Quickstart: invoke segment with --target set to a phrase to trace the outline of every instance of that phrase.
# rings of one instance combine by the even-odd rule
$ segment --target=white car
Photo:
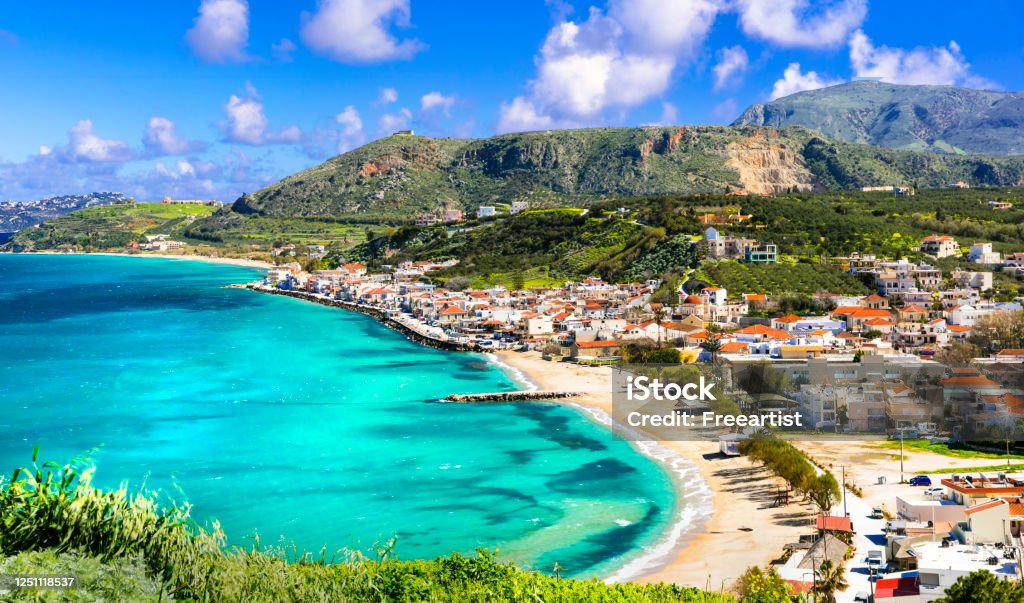
[[[941,487],[931,487],[924,490],[924,495],[928,497],[940,497],[945,493],[945,489]]]

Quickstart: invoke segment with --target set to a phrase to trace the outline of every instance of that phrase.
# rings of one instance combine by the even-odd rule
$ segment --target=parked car
[[[910,486],[931,486],[932,482],[930,478],[926,475],[919,475],[912,477],[909,481]]]
[[[870,599],[870,593],[865,591],[861,591],[856,594],[854,598],[854,603],[869,603]]]
[[[945,493],[945,489],[941,487],[928,487],[924,492],[924,496],[935,497],[940,497]]]
[[[869,516],[870,519],[884,519],[884,514],[881,507],[873,507],[870,515]]]
[[[867,563],[868,567],[876,570],[880,570],[884,562],[884,558],[883,551],[878,549],[868,550]]]

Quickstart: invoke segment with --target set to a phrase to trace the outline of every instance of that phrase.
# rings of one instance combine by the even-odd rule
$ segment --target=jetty
[[[578,396],[579,392],[559,391],[545,391],[529,390],[527,391],[514,391],[468,394],[452,394],[446,397],[442,402],[457,403],[492,403],[526,401],[540,401],[571,398]]]

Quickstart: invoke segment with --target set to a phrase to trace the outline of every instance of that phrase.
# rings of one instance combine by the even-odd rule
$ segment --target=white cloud
[[[662,104],[662,112],[658,119],[654,122],[644,125],[663,126],[675,125],[678,124],[679,116],[678,108],[672,103],[665,100]]]
[[[358,63],[408,59],[426,47],[414,38],[398,39],[390,32],[391,26],[406,27],[410,25],[410,0],[319,0],[317,10],[311,17],[307,15],[301,33],[302,40],[313,50],[341,62]]]
[[[996,87],[993,83],[971,73],[969,64],[962,54],[959,45],[952,41],[946,47],[916,48],[908,50],[883,46],[876,47],[864,32],[859,30],[850,38],[850,60],[855,76],[878,78],[890,83],[901,84],[965,85],[973,87]]]
[[[516,98],[510,103],[501,103],[499,121],[496,128],[499,133],[544,130],[551,129],[554,125],[554,121],[550,116],[539,113],[533,103],[522,96]]]
[[[498,125],[499,132],[601,123],[605,109],[627,110],[658,96],[668,88],[673,71],[680,62],[689,61],[702,45],[720,8],[716,0],[610,0],[606,13],[592,7],[586,21],[566,21],[556,24],[549,32],[536,59],[537,75],[528,85],[528,94],[502,104]]]
[[[790,63],[784,72],[783,77],[775,82],[770,97],[770,101],[775,99],[802,91],[818,89],[842,83],[842,80],[824,78],[814,71],[802,72],[799,63]]]
[[[292,62],[292,54],[297,48],[293,41],[287,38],[283,38],[277,43],[272,45],[272,53],[275,59],[281,62]]]
[[[748,68],[749,62],[748,55],[744,48],[736,46],[721,49],[718,54],[719,60],[717,64],[713,67],[714,79],[715,77],[714,90],[717,92],[741,78]]]
[[[185,38],[195,54],[204,61],[217,63],[240,62],[250,59],[247,53],[249,21],[247,0],[202,0],[193,27],[186,32]]]
[[[382,134],[389,135],[400,130],[407,129],[413,117],[412,112],[407,108],[403,107],[394,113],[386,114],[381,115],[378,119],[378,126],[379,130]]]
[[[302,132],[297,126],[293,125],[286,126],[277,132],[272,131],[270,121],[264,113],[264,106],[256,90],[251,85],[247,85],[246,97],[231,95],[225,106],[227,117],[227,122],[225,126],[225,139],[230,142],[255,145],[282,143],[298,143],[302,137]]]
[[[51,154],[52,152],[52,148],[48,146],[44,145],[40,145],[39,148],[38,154],[42,156],[46,156]]]
[[[450,110],[455,102],[455,96],[446,96],[437,91],[433,91],[423,95],[421,98],[421,111],[425,113],[432,112],[439,110],[446,117],[450,115]]]
[[[396,102],[398,99],[398,93],[396,89],[391,87],[387,87],[380,90],[376,103],[379,106],[390,104]]]
[[[160,155],[179,155],[202,149],[203,144],[195,142],[190,142],[177,134],[175,124],[165,117],[155,116],[150,119],[145,133],[143,137],[143,144],[151,154]]]
[[[744,32],[749,36],[787,47],[817,48],[838,46],[846,42],[850,33],[862,24],[867,14],[867,0],[830,0],[810,2],[806,0],[737,0],[736,8],[740,14],[740,23]]]
[[[69,142],[67,146],[60,149],[61,154],[64,159],[71,161],[108,162],[122,162],[131,159],[135,154],[126,142],[114,139],[103,139],[95,133],[91,120],[80,120],[69,131]]]
[[[337,148],[339,153],[344,153],[364,143],[367,138],[363,129],[363,123],[359,113],[354,106],[349,105],[341,112],[335,116],[336,123],[341,126]]]

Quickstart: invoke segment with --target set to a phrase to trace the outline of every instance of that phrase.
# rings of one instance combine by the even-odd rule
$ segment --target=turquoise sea
[[[520,388],[510,377],[481,356],[443,352],[419,346],[364,316],[286,298],[221,287],[256,279],[252,269],[167,259],[84,256],[0,256],[0,472],[29,463],[33,446],[40,445],[42,458],[64,462],[89,450],[97,468],[96,483],[104,488],[124,481],[187,497],[201,522],[219,518],[232,543],[246,545],[257,530],[264,543],[291,543],[304,550],[369,549],[395,535],[399,558],[426,558],[483,547],[500,548],[503,557],[548,572],[557,561],[570,576],[607,575],[656,544],[679,514],[670,479],[660,466],[573,409],[547,404],[447,405],[432,402],[448,394]]]

